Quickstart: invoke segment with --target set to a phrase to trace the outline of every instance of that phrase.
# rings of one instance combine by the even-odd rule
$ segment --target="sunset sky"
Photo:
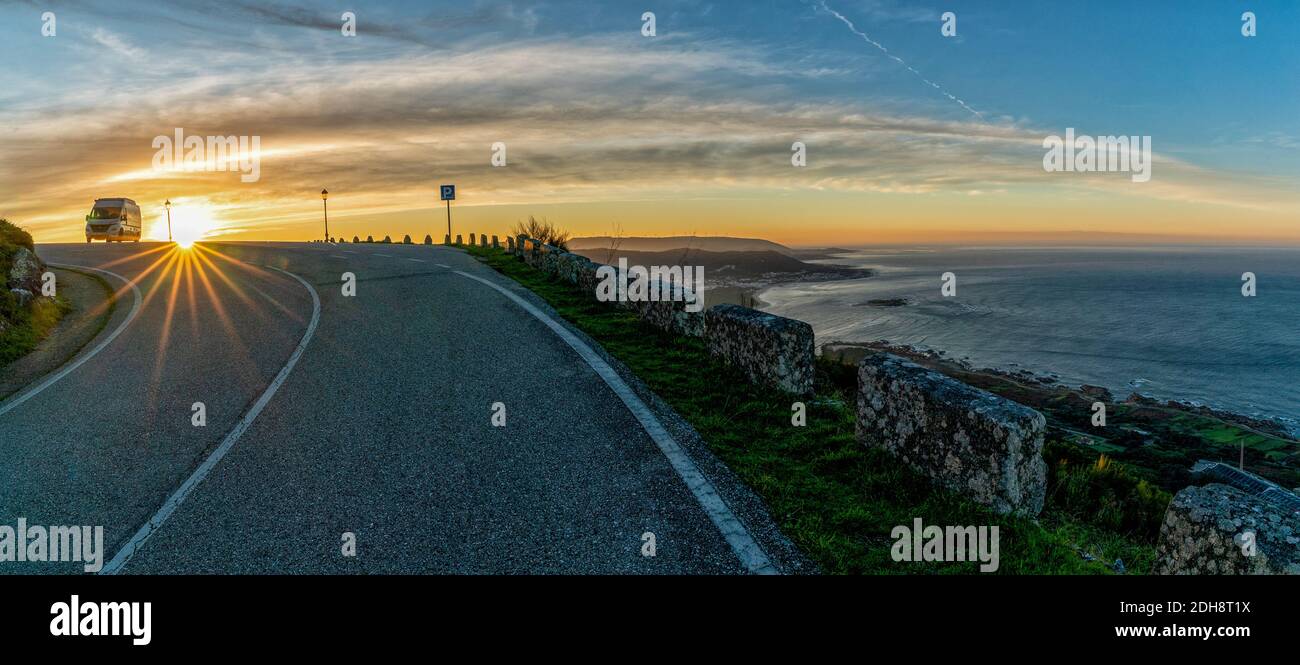
[[[173,222],[215,239],[303,240],[321,237],[321,187],[330,189],[330,231],[336,236],[443,235],[446,222],[436,185],[456,183],[455,232],[502,233],[527,214],[544,216],[579,235],[737,235],[800,245],[1090,238],[1087,233],[1128,233],[1139,239],[1300,243],[1300,2],[916,2],[865,0],[714,2],[368,2],[364,3],[51,1],[0,1],[0,215],[30,230],[39,242],[82,241],[84,218],[96,197],[133,197],[145,212],[145,237],[166,238],[163,199],[173,200]],[[1046,173],[1042,139],[1069,127],[1084,135],[1151,135],[1155,161],[1150,182],[1134,183],[1127,174]],[[237,172],[159,172],[153,168],[155,136],[173,136],[178,127],[188,135],[260,136],[260,180],[245,184]],[[1248,8],[1258,16],[1258,37],[1242,37],[1240,14]],[[956,12],[958,37],[940,35],[940,13]],[[808,166],[791,166],[791,143],[807,144]],[[357,37],[341,36],[341,13],[357,14]],[[507,144],[507,167],[489,164],[495,142]],[[641,35],[644,11],[656,12],[657,37]],[[57,36],[42,37],[42,12],[55,13]]]

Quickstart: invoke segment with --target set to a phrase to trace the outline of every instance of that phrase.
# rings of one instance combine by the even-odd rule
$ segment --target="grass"
[[[31,350],[54,329],[62,318],[72,307],[66,299],[34,297],[26,306],[20,306],[17,297],[6,288],[0,288],[0,359],[0,367],[7,365]],[[26,231],[4,219],[0,219],[0,287],[5,287],[14,257],[22,247],[34,252],[34,245],[31,237]]]
[[[6,329],[0,333],[0,367],[5,366],[34,349],[58,324],[71,308],[70,303],[62,296],[55,298],[36,298],[28,308],[19,310]]]
[[[601,304],[566,283],[556,281],[499,249],[466,247],[469,254],[533,291],[637,374],[699,432],[712,451],[762,498],[784,533],[828,574],[976,573],[979,564],[894,562],[890,555],[892,529],[920,517],[927,526],[999,525],[1001,574],[1090,574],[1111,572],[1106,566],[1082,559],[1079,547],[1108,562],[1121,557],[1130,571],[1147,571],[1155,560],[1150,521],[1126,509],[1138,482],[1117,468],[1096,491],[1080,491],[1075,475],[1086,467],[1073,458],[1051,465],[1048,506],[1038,521],[998,515],[951,492],[940,490],[887,454],[861,445],[854,439],[854,368],[819,362],[817,395],[802,400],[807,406],[807,425],[799,428],[791,425],[793,395],[753,385],[734,369],[712,359],[701,340],[669,335],[643,323],[629,312]],[[1154,490],[1152,502],[1160,503],[1159,490]]]

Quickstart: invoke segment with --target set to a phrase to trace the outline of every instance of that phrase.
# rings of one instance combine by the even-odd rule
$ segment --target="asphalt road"
[[[745,529],[729,534],[693,479],[674,464],[627,403],[557,331],[490,284],[531,297],[458,250],[415,245],[212,244],[189,250],[142,243],[38,246],[46,262],[104,269],[131,281],[138,291],[123,286],[113,318],[72,369],[33,395],[20,392],[0,405],[0,524],[103,525],[109,566],[119,573],[755,573],[754,560],[742,558]],[[0,573],[82,572],[80,563],[6,563]],[[356,296],[341,293],[345,271],[356,275]],[[493,426],[494,402],[505,405],[506,426]],[[642,555],[645,532],[654,533],[655,557]],[[207,425],[194,426],[193,404],[203,403]],[[344,556],[347,533],[355,534],[355,556]]]

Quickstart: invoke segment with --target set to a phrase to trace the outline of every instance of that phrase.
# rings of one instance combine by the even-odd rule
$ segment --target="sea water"
[[[810,322],[820,344],[830,341],[887,341],[938,350],[982,368],[1024,369],[1074,385],[1085,383],[1109,387],[1120,400],[1133,391],[1161,399],[1178,399],[1253,416],[1280,418],[1295,428],[1300,422],[1300,248],[1145,247],[1141,248],[960,248],[919,246],[859,249],[826,262],[874,269],[874,277],[833,282],[787,284],[768,288],[759,294],[769,312]],[[954,298],[941,295],[942,274],[955,273],[957,288]],[[1248,271],[1256,276],[1256,296],[1244,297],[1242,275]],[[908,305],[893,307],[866,304],[869,300],[905,298]]]

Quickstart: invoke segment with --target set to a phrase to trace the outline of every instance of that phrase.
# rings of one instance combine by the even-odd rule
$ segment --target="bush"
[[[10,250],[15,251],[19,247],[25,247],[30,250],[34,251],[34,244],[32,238],[28,232],[4,219],[0,218],[0,251]],[[7,255],[12,256],[12,251]]]
[[[544,218],[540,220],[530,215],[526,222],[517,223],[513,230],[513,236],[522,234],[546,244],[567,250],[567,241],[572,237],[570,233],[562,230]]]
[[[1047,502],[1051,508],[1079,520],[1107,530],[1121,532],[1151,543],[1156,542],[1171,495],[1148,481],[1134,476],[1123,464],[1114,462],[1104,454],[1100,455],[1071,444],[1048,440],[1044,448],[1044,455],[1049,466]]]

